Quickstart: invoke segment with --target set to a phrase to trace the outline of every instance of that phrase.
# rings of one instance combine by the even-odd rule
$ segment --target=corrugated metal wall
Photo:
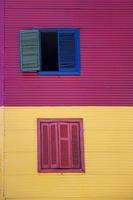
[[[5,25],[5,105],[78,105],[132,105],[133,99],[133,45],[133,1],[129,0],[70,0],[65,1],[59,0],[10,0],[6,0]],[[81,75],[72,77],[68,76],[39,76],[35,73],[20,73],[19,46],[19,31],[22,29],[29,29],[34,27],[38,28],[43,27],[66,27],[70,28],[73,27],[80,28],[80,33],[81,43],[80,47],[81,55]]]
[[[4,108],[0,107],[0,200],[3,200],[4,188],[3,179],[4,181],[4,173],[3,175],[4,169],[4,119],[3,121],[4,117],[3,118],[4,114]]]
[[[75,200],[128,200],[133,198],[133,163],[132,159],[133,155],[133,127],[132,116],[133,111],[132,107],[116,107],[116,105],[132,105],[133,101],[133,27],[133,0],[127,0],[39,0],[5,0],[5,47],[4,86],[5,122],[5,137],[4,148],[5,158],[4,191],[6,199],[19,200],[45,199],[50,200],[62,200],[66,199]],[[81,76],[40,76],[35,73],[20,73],[19,44],[19,31],[23,29],[38,28],[46,28],[51,27],[80,28]],[[37,171],[37,138],[36,119],[39,118],[83,118],[84,122],[85,164],[86,173],[78,174],[39,174]],[[75,107],[61,107],[61,105],[104,105],[101,107],[85,107],[81,106]],[[59,107],[38,107],[41,106],[59,105]],[[106,105],[115,105],[115,107],[103,107]],[[19,105],[24,107],[14,107]],[[32,105],[35,107],[27,107]]]
[[[4,137],[4,132],[3,115],[3,106],[2,108],[3,102],[3,74],[4,58],[4,1],[2,0],[0,2],[0,200],[4,199],[3,198],[3,169],[4,171],[3,164],[3,149],[4,143],[3,145]]]
[[[4,0],[1,0],[0,3],[0,106],[3,105],[3,74],[4,58]]]
[[[133,200],[133,128],[133,108],[129,107],[85,107],[80,107],[6,107],[5,110],[5,193],[6,199],[13,200]],[[76,117],[83,118],[83,128],[85,156],[85,173],[39,173],[37,171],[37,118],[78,118]]]

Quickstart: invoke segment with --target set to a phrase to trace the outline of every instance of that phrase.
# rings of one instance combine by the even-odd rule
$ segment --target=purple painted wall
[[[4,0],[1,0],[0,3],[0,106],[4,105],[3,104],[3,76],[4,60]]]
[[[65,1],[59,0],[53,0],[49,1],[41,0],[6,0],[5,23],[5,105],[28,105],[26,106],[33,105],[133,105],[133,0],[69,0]],[[19,31],[23,29],[29,29],[34,27],[38,28],[53,27],[80,28],[81,50],[81,76],[39,76],[35,73],[20,73],[19,46]]]

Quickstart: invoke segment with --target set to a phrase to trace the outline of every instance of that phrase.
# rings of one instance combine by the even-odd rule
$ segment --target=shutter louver
[[[63,123],[59,123],[59,145],[60,161],[60,168],[70,168],[70,142],[69,135],[70,137],[69,130],[69,124],[65,123],[67,124]]]
[[[51,123],[50,126],[50,164],[51,168],[57,168],[58,166],[58,142],[57,123]]]
[[[82,167],[80,165],[81,160],[80,162],[80,145],[79,130],[80,132],[79,128],[80,128],[78,123],[72,123],[71,126],[71,144],[72,148],[71,146],[72,154],[72,168],[78,168]]]
[[[36,71],[40,70],[40,66],[39,49],[39,31],[37,30],[30,30],[26,31],[21,31],[20,34],[20,45],[21,61],[21,69],[23,72],[27,72]]]
[[[42,148],[42,167],[45,168],[49,168],[49,125],[48,124],[44,124],[41,129],[42,133],[41,135],[42,139],[41,137],[42,146],[41,144]]]
[[[60,33],[59,36],[59,59],[60,71],[67,71],[65,72],[75,71],[77,66],[76,65],[76,60],[75,62],[76,57],[75,42],[75,37],[74,33]]]

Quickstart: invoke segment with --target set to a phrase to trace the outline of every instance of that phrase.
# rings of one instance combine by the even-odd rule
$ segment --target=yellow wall
[[[3,179],[4,165],[3,159],[4,155],[3,146],[4,148],[4,123],[3,121],[4,117],[3,119],[4,115],[3,117],[4,113],[4,109],[1,107],[0,108],[0,200],[3,200]]]
[[[5,110],[5,195],[7,200],[11,199],[14,200],[82,200],[129,200],[127,199],[133,200],[133,107],[6,107]],[[85,161],[86,173],[76,174],[69,173],[65,174],[51,173],[41,174],[37,172],[37,134],[36,119],[39,118],[83,118],[84,128]]]

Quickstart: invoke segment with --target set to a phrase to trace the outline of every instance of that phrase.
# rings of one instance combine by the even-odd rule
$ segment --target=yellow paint
[[[102,198],[104,197],[101,198],[97,197],[99,198],[91,197],[92,198],[85,197],[81,198],[83,197],[75,197],[77,198],[70,197],[66,198],[68,197],[61,198],[57,198],[56,197],[52,198],[17,198],[17,200],[45,200],[45,199],[48,200],[132,200],[132,198],[125,198],[127,199],[123,198],[118,198],[106,197]],[[6,199],[7,200],[16,200],[15,198],[11,199],[13,198],[6,198]],[[0,200],[5,200],[5,199],[1,199]]]
[[[124,198],[114,198],[112,199],[111,197],[107,198],[108,197],[104,198],[103,197],[101,198],[98,197],[98,198],[93,197],[95,198],[91,197],[92,198],[84,197],[85,198],[80,197],[72,198],[74,197],[70,198],[71,197],[65,198],[59,198],[53,197],[55,198],[46,198],[46,200],[124,200],[126,199]],[[18,198],[16,199],[18,200],[45,200],[45,198],[24,198],[20,199],[22,198]],[[14,199],[7,198],[5,199],[7,200],[17,200],[15,199],[13,198]],[[133,200],[129,198],[128,198],[126,200]],[[2,200],[6,200],[4,199],[2,199]]]
[[[0,200],[3,200],[3,192],[4,182],[3,184],[4,180],[3,182],[4,167],[4,153],[3,149],[4,145],[4,122],[3,124],[4,111],[2,107],[0,107]]]
[[[41,200],[67,200],[124,200],[133,199],[133,107],[6,107],[5,110],[5,195],[7,200]],[[37,131],[36,122],[37,118],[83,118],[84,130],[85,162],[85,166],[86,172],[73,174],[71,173],[66,174],[54,173],[49,173],[41,174],[37,172]]]

